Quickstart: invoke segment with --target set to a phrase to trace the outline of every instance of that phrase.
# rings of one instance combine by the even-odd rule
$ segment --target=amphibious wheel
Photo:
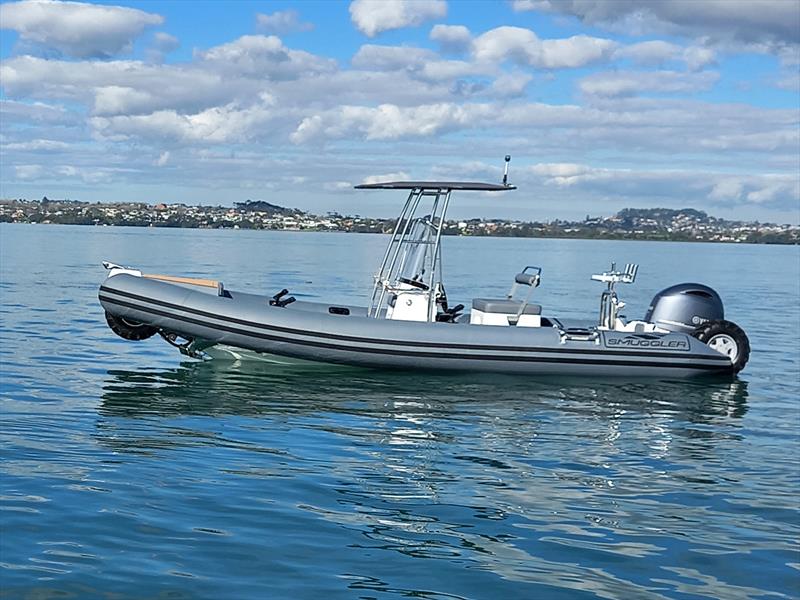
[[[122,317],[116,316],[106,312],[105,315],[107,323],[113,332],[127,340],[134,341],[138,341],[150,338],[157,333],[157,329],[151,326],[133,321],[128,320]]]
[[[706,323],[696,329],[692,335],[713,349],[730,358],[733,366],[734,373],[741,371],[748,361],[750,353],[750,344],[745,332],[735,323],[725,320],[714,320]]]

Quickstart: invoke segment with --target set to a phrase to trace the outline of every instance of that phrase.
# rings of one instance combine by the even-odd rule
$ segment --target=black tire
[[[156,334],[158,330],[151,326],[126,319],[122,317],[116,316],[106,312],[105,315],[107,323],[114,333],[123,338],[130,341],[139,341],[147,339]]]
[[[750,354],[750,344],[745,332],[735,323],[725,320],[713,320],[702,325],[695,330],[692,335],[698,339],[731,359],[734,374],[740,372],[747,364]]]

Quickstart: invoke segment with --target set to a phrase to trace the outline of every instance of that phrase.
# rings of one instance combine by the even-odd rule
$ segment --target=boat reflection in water
[[[243,498],[248,498],[249,528],[256,522],[259,536],[276,536],[282,531],[312,528],[344,553],[379,556],[381,552],[467,563],[508,580],[568,590],[583,589],[605,597],[627,597],[664,586],[670,574],[663,570],[660,584],[630,580],[620,565],[620,557],[674,561],[699,547],[722,554],[744,548],[751,542],[733,532],[724,506],[697,506],[690,500],[697,494],[734,495],[736,484],[720,458],[744,443],[736,432],[747,409],[747,382],[618,382],[587,385],[586,379],[539,381],[493,376],[419,376],[345,368],[277,368],[256,363],[222,364],[213,361],[157,371],[110,371],[103,390],[96,435],[99,443],[122,454],[159,455],[192,447],[191,476],[219,487],[220,509],[236,512]],[[387,590],[388,583],[366,566],[355,574],[351,566],[341,572],[352,589]],[[687,522],[703,523],[702,533],[687,536],[680,532]],[[267,508],[275,503],[292,509],[278,518]],[[709,585],[703,576],[685,575],[700,589]]]
[[[397,416],[396,408],[411,404],[433,417],[490,407],[490,412],[515,410],[522,407],[533,417],[538,408],[605,417],[628,411],[644,415],[665,416],[701,423],[742,417],[747,409],[747,382],[742,380],[646,381],[639,379],[591,382],[584,378],[542,378],[532,380],[494,374],[450,375],[413,374],[333,365],[276,365],[254,361],[228,362],[185,362],[175,369],[148,370],[111,370],[103,388],[101,414],[134,417],[148,415],[249,415],[325,411],[353,411],[369,416]]]
[[[254,361],[230,362],[185,362],[177,368],[151,371],[113,370],[102,391],[101,416],[130,418],[212,416],[266,417],[264,422],[250,424],[269,430],[279,418],[298,417],[310,419],[317,428],[319,419],[344,442],[369,439],[377,452],[389,445],[427,446],[432,451],[450,454],[466,442],[478,445],[473,450],[492,453],[507,444],[517,454],[527,448],[539,455],[542,447],[541,434],[548,432],[588,442],[615,443],[623,434],[645,441],[658,456],[669,452],[675,436],[709,442],[708,451],[713,453],[713,439],[734,435],[740,418],[747,412],[747,382],[738,379],[726,382],[710,380],[645,382],[640,380],[587,383],[584,378],[530,380],[502,375],[413,375],[340,366],[281,366]],[[113,443],[138,451],[147,445],[129,437],[128,423],[102,420],[102,427],[118,430]],[[169,430],[159,443],[159,447],[169,447]],[[181,447],[188,441],[185,434],[178,437]],[[721,429],[697,428],[717,424]],[[215,430],[214,423],[201,422]]]
[[[487,452],[496,466],[506,453],[523,462],[540,458],[544,449],[557,456],[589,450],[588,462],[629,452],[631,443],[644,443],[646,448],[636,447],[634,456],[643,452],[651,458],[668,459],[671,452],[688,452],[693,458],[714,457],[716,440],[735,437],[739,419],[747,412],[747,383],[743,381],[619,381],[588,384],[582,378],[535,381],[495,375],[431,376],[322,365],[281,367],[252,361],[229,363],[184,363],[179,368],[156,371],[110,371],[99,414],[109,417],[178,419],[184,426],[199,427],[197,434],[204,445],[218,424],[186,417],[216,416],[263,417],[262,421],[248,421],[248,425],[269,434],[288,419],[311,435],[320,429],[333,433],[332,450],[354,442],[374,444],[368,458],[390,466],[393,460],[380,456],[395,447],[424,448],[432,457]],[[125,421],[102,420],[100,438],[121,450],[143,451],[148,446]],[[159,448],[168,448],[172,442],[184,447],[193,438],[191,429],[176,434],[175,421],[164,421],[171,425],[164,430],[148,428],[148,439]],[[414,475],[418,484],[427,480],[424,471]],[[288,440],[286,452],[296,451],[294,440]],[[425,466],[414,463],[414,471]],[[476,465],[486,460],[475,457]]]

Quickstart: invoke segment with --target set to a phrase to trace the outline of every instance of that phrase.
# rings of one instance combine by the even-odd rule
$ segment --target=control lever
[[[453,317],[458,316],[458,312],[459,313],[466,307],[462,304],[457,304],[457,305],[451,308],[445,310],[446,313],[453,316]]]
[[[269,306],[284,307],[296,301],[296,298],[292,296],[284,299],[284,296],[289,293],[288,289],[284,288],[279,292],[272,297],[269,301]]]
[[[453,323],[457,317],[460,316],[460,312],[465,308],[463,304],[458,304],[451,308],[443,307],[443,313],[436,316],[436,322],[446,322]]]

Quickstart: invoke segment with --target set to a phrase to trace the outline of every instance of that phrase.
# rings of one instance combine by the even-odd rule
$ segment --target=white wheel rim
[[[709,339],[707,344],[709,347],[726,356],[734,363],[738,357],[738,345],[734,338],[727,334],[718,334]]]

